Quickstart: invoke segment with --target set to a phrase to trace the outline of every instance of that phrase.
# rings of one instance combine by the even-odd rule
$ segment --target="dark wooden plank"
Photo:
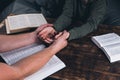
[[[64,69],[52,75],[52,77],[54,77],[58,78],[62,80],[120,80],[120,62],[110,63],[109,61],[102,50],[101,50],[90,40],[91,36],[95,35],[106,34],[104,33],[114,32],[120,35],[120,27],[118,26],[112,26],[104,25],[100,25],[98,29],[94,32],[91,33],[84,37],[80,39],[74,40],[69,42],[68,46],[60,52],[59,52],[58,56],[66,63],[67,67]]]

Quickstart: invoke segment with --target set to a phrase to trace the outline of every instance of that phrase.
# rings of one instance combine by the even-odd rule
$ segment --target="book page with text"
[[[109,45],[102,47],[102,49],[105,53],[110,61],[111,62],[117,61],[120,60],[120,43],[116,43],[116,44]]]
[[[41,14],[27,14],[27,16],[30,26],[28,27],[39,27],[39,26],[47,23],[47,22],[43,15]]]
[[[6,63],[10,65],[13,64],[22,59],[38,52],[39,51],[40,51],[45,48],[45,45],[43,44],[36,44],[38,43],[30,45],[17,49],[13,50],[7,52],[1,53],[1,57],[6,61]],[[25,80],[41,80],[58,71],[65,67],[65,65],[58,57],[54,55],[47,63],[44,67],[43,65],[43,68],[42,68],[36,72],[29,76],[24,79]]]
[[[48,76],[49,76],[54,73],[60,70],[65,67],[65,65],[57,56],[53,56],[45,66],[42,67],[44,68],[42,68],[35,73],[30,76],[27,77],[23,80],[41,80],[47,77]]]
[[[120,36],[114,33],[109,33],[107,34],[101,35],[92,37],[92,41],[96,43],[95,44],[99,47],[101,47],[114,44],[119,43],[120,43]]]
[[[117,42],[116,44],[110,45],[103,47],[106,51],[106,53],[107,51],[110,56],[114,56],[120,54],[120,43],[118,44]]]
[[[19,29],[24,28],[30,27],[28,26],[30,25],[26,17],[26,15],[17,15],[15,16],[8,16],[7,18],[10,29],[11,30]]]
[[[36,44],[29,45],[21,48],[15,49],[10,51],[4,52],[0,54],[1,56],[6,62],[7,63],[10,65],[15,63],[20,60],[33,54],[38,53],[36,52],[40,51],[45,48],[45,45],[44,44],[40,44],[34,43]]]

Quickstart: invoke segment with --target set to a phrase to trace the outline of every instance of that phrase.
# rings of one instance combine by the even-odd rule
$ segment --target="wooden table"
[[[50,76],[51,77],[56,78],[54,79],[45,79],[48,80],[120,80],[120,62],[110,63],[109,61],[103,52],[103,51],[98,48],[91,40],[91,36],[105,34],[105,33],[114,32],[120,35],[120,28],[119,26],[113,27],[112,26],[100,25],[98,29],[94,32],[93,32],[82,38],[75,40],[69,42],[68,46],[57,54],[58,57],[61,58],[62,61],[65,62],[66,66],[67,67]],[[1,29],[3,30],[0,30],[0,33],[5,31],[5,29]]]
[[[110,63],[106,56],[105,55],[102,50],[101,50],[90,40],[91,36],[95,35],[106,34],[104,33],[114,32],[120,35],[120,28],[119,26],[113,27],[112,26],[100,25],[98,30],[80,39],[74,40],[69,42],[68,46],[63,50],[60,53],[59,51],[58,57],[60,57],[66,64],[66,68],[52,75],[52,77],[62,80],[120,80],[120,62]]]

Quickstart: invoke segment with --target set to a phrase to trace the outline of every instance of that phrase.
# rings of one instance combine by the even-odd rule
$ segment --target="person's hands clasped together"
[[[55,36],[55,38],[54,42],[50,45],[54,48],[55,52],[61,51],[60,50],[67,46],[68,43],[67,40],[70,34],[68,33],[70,32],[64,31],[62,32],[61,32]]]
[[[44,41],[44,42],[48,43],[52,43],[54,39],[54,35],[55,36],[57,32],[56,31],[53,27],[53,24],[43,24],[45,25],[42,25],[36,30],[40,31],[38,33],[38,37]]]

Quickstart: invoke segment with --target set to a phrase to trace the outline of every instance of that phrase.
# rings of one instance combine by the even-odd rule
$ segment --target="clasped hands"
[[[69,33],[67,31],[59,32],[59,33],[53,28],[53,24],[45,24],[43,25],[42,25],[38,28],[37,28],[36,32],[37,30],[37,36],[42,40],[45,42],[50,44],[51,43],[57,39],[62,36],[67,38],[65,38],[66,40],[69,36]],[[62,35],[66,34],[66,36],[64,36]]]

